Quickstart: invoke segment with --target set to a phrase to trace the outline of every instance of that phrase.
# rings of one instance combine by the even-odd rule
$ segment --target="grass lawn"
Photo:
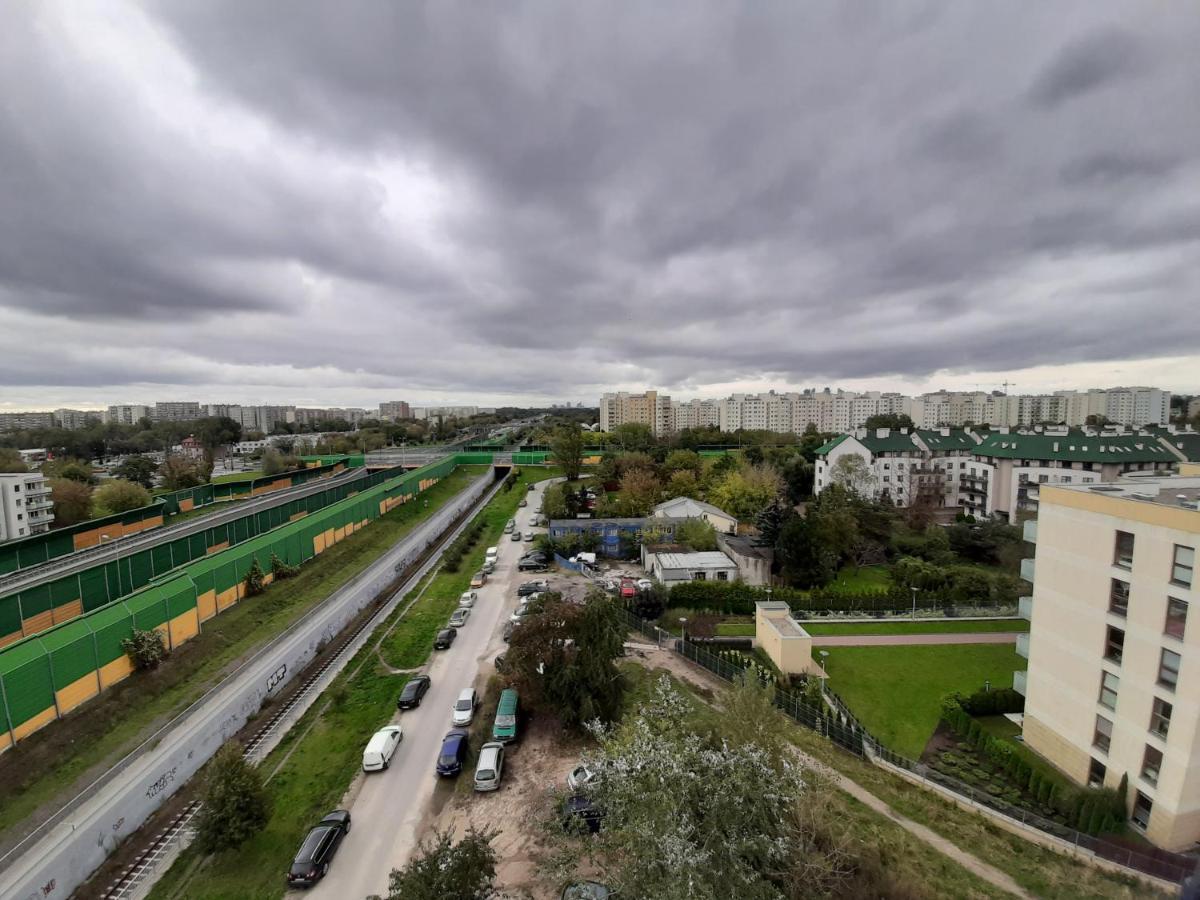
[[[856,594],[885,591],[892,587],[890,575],[885,565],[859,567],[847,566],[840,570],[834,580],[827,585],[824,589],[838,593]]]
[[[174,652],[158,670],[133,676],[65,718],[51,724],[0,756],[0,833],[25,819],[54,798],[67,799],[76,780],[94,766],[111,764],[138,744],[145,734],[201,696],[231,663],[279,633],[353,577],[482,473],[488,467],[460,467],[423,495],[431,501],[429,509],[418,503],[406,503],[340,542],[303,567],[295,578],[270,586],[262,596],[245,600],[204,624],[200,635]]]
[[[260,469],[255,471],[250,471],[234,473],[213,477],[210,482],[214,484],[247,481],[264,476]]]
[[[940,718],[940,700],[954,690],[969,694],[982,688],[988,679],[994,687],[1011,687],[1013,672],[1026,666],[1010,645],[952,645],[831,648],[828,658],[829,683],[871,733],[890,748],[915,760],[921,755]]]
[[[754,623],[749,623],[735,622],[733,623],[718,623],[714,628],[716,636],[735,637],[755,637],[755,627]]]
[[[802,627],[812,635],[873,635],[975,633],[998,632],[1028,632],[1030,623],[1024,619],[995,619],[997,620],[926,622],[920,620],[852,623],[826,622],[802,623]]]

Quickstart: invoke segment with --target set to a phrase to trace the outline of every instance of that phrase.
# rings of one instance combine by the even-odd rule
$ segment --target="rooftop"
[[[1134,475],[1115,482],[1091,485],[1043,485],[1039,486],[1086,493],[1094,493],[1117,499],[1154,503],[1159,505],[1184,508],[1200,512],[1200,476],[1162,476]]]
[[[661,503],[654,507],[655,516],[661,511],[677,507],[687,508],[718,515],[725,518],[735,519],[735,517],[712,504],[686,497],[677,497]]]
[[[1177,462],[1177,456],[1151,435],[1103,435],[1087,434],[1079,430],[1070,430],[1063,433],[989,433],[973,452],[981,456],[999,458],[1122,463],[1145,462]]]
[[[660,553],[655,555],[664,569],[723,569],[736,568],[735,563],[723,553],[716,551],[706,551],[689,553]]]

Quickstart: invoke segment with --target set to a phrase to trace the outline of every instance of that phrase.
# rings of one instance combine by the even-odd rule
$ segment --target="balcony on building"
[[[1027,558],[1021,560],[1020,567],[1020,577],[1033,584],[1035,575],[1035,558]]]
[[[1028,519],[1023,524],[1023,540],[1027,542],[1036,544],[1037,540],[1037,519]]]
[[[1023,696],[1027,696],[1027,670],[1022,670],[1013,672],[1013,689]]]
[[[48,482],[44,479],[39,478],[25,482],[25,489],[28,496],[44,496],[51,494],[51,489]]]
[[[1031,621],[1032,615],[1033,597],[1028,595],[1019,598],[1018,603],[1018,615],[1025,620]]]
[[[1015,652],[1020,656],[1026,659],[1029,659],[1029,643],[1030,635],[1027,633],[1022,633],[1017,636],[1015,647]]]
[[[28,496],[30,497],[24,502],[27,509],[34,513],[39,510],[51,508],[54,500],[50,499],[47,491],[47,495]]]

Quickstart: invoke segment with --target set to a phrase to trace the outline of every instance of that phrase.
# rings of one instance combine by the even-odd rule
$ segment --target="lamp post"
[[[821,680],[822,691],[825,687],[828,679],[828,663],[829,651],[820,649],[819,654],[821,658],[821,666],[826,676]]]
[[[915,620],[916,618],[917,602],[917,598],[918,588],[914,586],[911,588],[912,594],[912,619]]]
[[[679,620],[681,627],[682,643],[686,643],[686,627],[687,617],[680,617]]]

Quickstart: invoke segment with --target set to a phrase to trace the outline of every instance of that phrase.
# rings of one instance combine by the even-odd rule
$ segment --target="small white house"
[[[647,572],[654,578],[668,587],[673,584],[694,581],[708,581],[733,582],[738,580],[738,566],[724,553],[714,551],[685,553],[665,552],[646,554],[645,565]]]
[[[677,497],[659,504],[653,509],[653,516],[659,518],[700,518],[710,523],[716,531],[726,534],[735,534],[737,530],[737,519],[714,505],[686,497]]]

